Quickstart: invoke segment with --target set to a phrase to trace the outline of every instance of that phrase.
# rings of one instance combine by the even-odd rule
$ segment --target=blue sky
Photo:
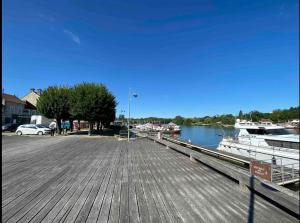
[[[100,82],[106,84],[118,100],[117,115],[122,110],[127,111],[128,88],[132,88],[140,96],[132,101],[132,117],[172,117],[179,115],[188,117],[232,113],[237,115],[240,109],[246,112],[253,110],[268,112],[276,108],[286,108],[299,105],[299,0],[293,0],[231,0],[153,1],[136,0],[132,1],[87,1],[83,0],[65,1],[27,1],[3,0],[2,83],[5,92],[15,94],[20,97],[26,94],[30,88],[45,88],[50,85],[71,85],[82,82]]]

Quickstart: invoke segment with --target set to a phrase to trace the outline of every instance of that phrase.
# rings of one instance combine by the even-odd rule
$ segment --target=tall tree
[[[173,120],[176,124],[180,125],[184,123],[184,118],[183,117],[178,115],[179,116],[176,116]]]
[[[68,87],[60,86],[51,86],[44,90],[42,94],[39,98],[37,102],[37,111],[42,114],[46,117],[50,119],[56,119],[57,123],[58,133],[61,134],[61,120],[68,120],[70,117],[70,100],[69,102],[70,96],[70,91]]]
[[[101,124],[105,125],[115,119],[115,113],[116,101],[114,96],[108,90],[103,84],[89,83],[83,83],[74,86],[70,101],[71,105],[71,114],[78,119],[88,121],[90,125],[90,130],[92,130],[95,123],[97,123],[97,128]]]
[[[238,118],[239,117],[241,120],[243,117],[243,113],[241,109],[239,112]]]

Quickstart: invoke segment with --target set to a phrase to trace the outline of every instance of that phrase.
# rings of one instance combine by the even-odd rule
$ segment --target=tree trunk
[[[78,132],[80,129],[80,119],[78,119]]]
[[[61,134],[61,119],[60,118],[56,118],[57,122],[57,126],[58,134]]]
[[[100,126],[100,122],[98,120],[97,122],[97,131],[99,131]]]
[[[91,135],[91,131],[92,133],[94,123],[93,122],[89,122],[89,131],[88,135]]]
[[[73,119],[69,119],[70,125],[70,131],[73,132]]]

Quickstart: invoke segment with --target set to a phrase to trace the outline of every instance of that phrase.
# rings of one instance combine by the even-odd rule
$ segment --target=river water
[[[207,148],[216,149],[219,143],[222,139],[222,135],[229,136],[235,136],[238,132],[239,131],[233,128],[223,128],[208,126],[186,126],[182,125],[180,134],[177,135],[176,138],[182,140],[187,140],[185,141],[191,140],[191,143],[194,144],[202,146]],[[299,134],[299,129],[298,131],[294,130],[290,130],[291,132],[295,134]]]

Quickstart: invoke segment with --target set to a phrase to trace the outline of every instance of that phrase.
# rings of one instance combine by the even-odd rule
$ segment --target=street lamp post
[[[130,108],[131,96],[137,97],[137,94],[136,93],[132,93],[131,90],[132,89],[129,89],[128,100],[128,143],[130,140]]]

